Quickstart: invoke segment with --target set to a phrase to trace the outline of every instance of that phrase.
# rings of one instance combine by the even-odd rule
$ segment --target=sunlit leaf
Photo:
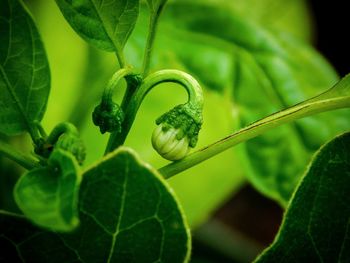
[[[24,214],[37,225],[54,230],[61,231],[70,231],[76,227],[79,223],[78,214],[78,198],[81,176],[78,165],[73,155],[63,150],[56,150],[50,155],[48,167],[36,168],[22,175],[16,184],[14,192],[15,199],[17,204]]]
[[[19,0],[2,0],[0,3],[0,92],[0,132],[9,135],[14,135],[24,131],[33,129],[33,122],[41,120],[44,114],[50,89],[50,73],[48,63],[43,45],[36,27],[31,17]]]
[[[85,0],[81,1],[63,0],[55,0],[67,20],[76,32],[87,41],[101,49],[121,53],[123,48],[135,25],[138,14],[139,6],[139,0],[114,0],[110,1],[96,0]]]

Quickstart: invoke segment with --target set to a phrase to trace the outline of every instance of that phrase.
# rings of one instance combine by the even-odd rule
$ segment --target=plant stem
[[[131,98],[126,110],[125,115],[125,119],[122,126],[122,133],[117,133],[115,132],[111,134],[108,143],[105,154],[112,151],[124,143],[126,137],[130,130],[136,116],[138,110],[143,100],[150,90],[156,86],[162,83],[169,82],[177,83],[185,88],[189,96],[188,103],[196,104],[202,107],[203,101],[203,97],[202,90],[200,86],[196,80],[190,75],[184,72],[177,70],[160,70],[150,75],[144,79],[141,85]]]
[[[140,75],[136,74],[132,74],[125,76],[125,78],[127,85],[126,89],[121,105],[122,110],[125,112],[129,104],[131,99],[136,91],[138,89],[142,82],[142,79]]]
[[[54,127],[54,128],[50,134],[47,139],[47,142],[52,145],[56,143],[61,135],[65,133],[72,134],[78,136],[78,131],[76,127],[72,124],[68,122],[62,122],[64,123],[60,123]]]
[[[120,68],[124,68],[126,64],[124,56],[125,55],[121,52],[117,51],[116,54],[119,64]]]
[[[39,166],[39,163],[34,159],[21,153],[16,150],[10,145],[4,142],[0,141],[0,154],[16,162],[25,168],[29,170]]]
[[[226,137],[191,154],[179,161],[171,163],[159,169],[159,171],[165,178],[169,178],[204,161],[238,144],[253,138],[265,132],[283,124],[291,122],[297,119],[309,116],[326,111],[342,108],[350,107],[350,97],[328,98],[327,95],[332,93],[332,88],[331,90],[304,102],[291,107],[282,111],[275,113],[256,122]]]
[[[149,31],[148,35],[145,49],[144,54],[143,64],[142,71],[142,76],[145,77],[146,77],[149,72],[151,56],[152,55],[152,51],[155,38],[157,24],[158,20],[158,16],[151,16],[149,24]]]
[[[144,78],[148,75],[149,71],[151,57],[154,44],[155,37],[156,35],[157,27],[160,15],[165,5],[166,0],[165,2],[164,0],[163,3],[159,5],[157,9],[155,10],[151,9],[151,13],[149,25],[148,34],[146,45],[144,53],[142,76]]]
[[[102,103],[107,103],[112,100],[114,91],[118,86],[121,80],[132,73],[132,68],[130,67],[126,67],[118,70],[112,77],[109,81],[106,88],[104,90],[102,97]]]

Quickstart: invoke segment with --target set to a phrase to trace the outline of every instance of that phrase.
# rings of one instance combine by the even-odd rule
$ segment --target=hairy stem
[[[162,173],[165,178],[169,178],[204,161],[238,144],[253,138],[265,132],[283,124],[291,122],[298,119],[326,111],[342,108],[350,107],[350,96],[338,96],[342,89],[331,89],[331,90],[304,102],[291,107],[282,111],[275,113],[256,122],[228,136],[189,155],[180,161],[174,162],[159,169],[159,172]],[[335,94],[339,97],[328,97]]]
[[[25,168],[29,170],[39,166],[39,164],[35,159],[30,157],[30,156],[25,155],[20,152],[16,150],[10,145],[4,142],[0,141],[0,154],[14,161],[19,164]]]
[[[150,90],[156,86],[162,83],[169,82],[177,83],[185,88],[189,96],[188,103],[202,107],[203,103],[203,97],[202,90],[200,86],[196,80],[190,75],[184,72],[177,70],[162,70],[154,73],[145,78],[127,106],[125,114],[125,119],[122,126],[122,133],[112,133],[109,140],[106,150],[106,154],[107,153],[112,151],[124,143],[126,137],[130,130],[136,116],[138,110],[143,100]]]

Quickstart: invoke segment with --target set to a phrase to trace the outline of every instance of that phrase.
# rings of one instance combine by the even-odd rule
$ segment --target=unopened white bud
[[[189,141],[186,135],[182,139],[178,139],[177,136],[180,131],[180,129],[170,128],[165,131],[162,124],[157,126],[152,135],[152,144],[154,149],[164,158],[172,161],[179,160],[183,158],[188,154],[189,150]]]

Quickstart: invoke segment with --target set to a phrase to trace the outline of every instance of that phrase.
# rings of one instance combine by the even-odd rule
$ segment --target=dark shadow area
[[[339,0],[329,1],[309,0],[311,9],[313,13],[316,31],[315,42],[316,47],[335,67],[341,76],[342,76],[350,72],[350,53],[349,49],[350,45],[349,28],[350,23],[349,20],[349,13],[348,2]]]

